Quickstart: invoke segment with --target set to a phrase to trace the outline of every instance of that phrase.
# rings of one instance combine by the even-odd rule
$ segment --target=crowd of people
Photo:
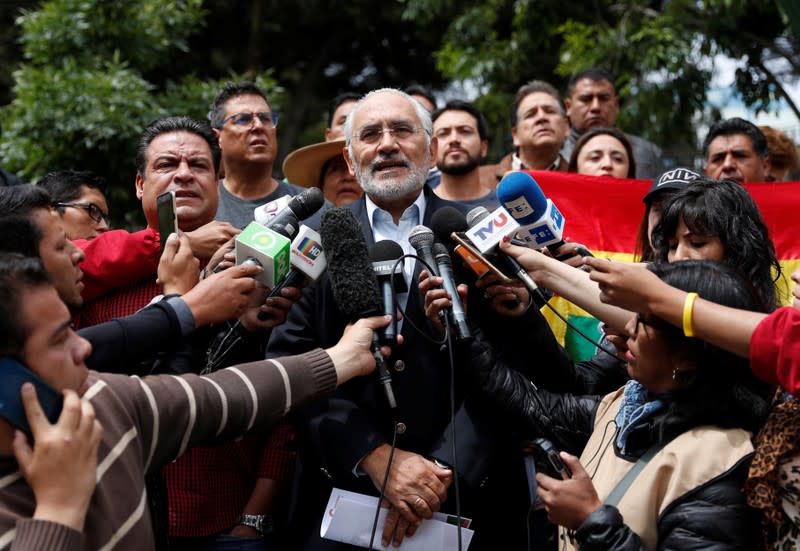
[[[0,185],[0,359],[21,363],[31,382],[6,388],[0,411],[0,549],[333,550],[359,548],[327,538],[321,529],[334,488],[383,498],[374,547],[400,546],[439,512],[473,519],[470,549],[580,549],[794,548],[800,540],[799,492],[800,432],[797,307],[783,307],[775,283],[785,278],[762,214],[744,185],[788,179],[799,169],[796,145],[782,133],[736,118],[713,123],[702,145],[703,169],[667,167],[660,147],[615,126],[620,107],[612,74],[594,67],[573,75],[564,95],[544,80],[523,84],[511,105],[513,150],[496,164],[484,164],[489,147],[487,121],[472,102],[453,99],[438,108],[437,98],[421,87],[341,94],[331,104],[324,140],[289,153],[276,179],[278,115],[263,91],[250,82],[228,83],[219,92],[204,122],[178,114],[151,122],[135,145],[135,188],[147,226],[135,232],[111,228],[107,179],[76,167],[56,167],[36,184]],[[476,208],[501,209],[496,188],[509,171],[565,171],[607,182],[609,178],[651,180],[637,239],[636,264],[573,255],[582,245],[568,242],[559,251],[535,250],[505,236],[493,254],[527,273],[543,294],[513,277],[470,271],[437,228],[437,215],[448,211],[469,221]],[[355,323],[331,273],[273,291],[255,280],[268,267],[235,260],[236,239],[266,206],[302,196],[311,187],[321,188],[326,203],[301,222],[331,239],[325,220],[347,211],[368,249],[393,240],[406,256],[395,279],[403,282],[385,312],[367,311]],[[604,336],[593,359],[573,361],[538,309],[555,292],[604,322]],[[419,243],[420,226],[442,241],[458,288]],[[160,228],[157,197],[174,191],[178,231]],[[563,477],[542,469],[537,445],[544,438],[559,451]],[[453,338],[446,322],[462,303],[470,333]],[[59,414],[50,419],[40,382],[64,395]],[[383,364],[397,403],[387,403],[384,384],[370,373]],[[376,334],[394,322],[400,336],[376,348]],[[29,425],[16,425],[6,410],[16,408]]]

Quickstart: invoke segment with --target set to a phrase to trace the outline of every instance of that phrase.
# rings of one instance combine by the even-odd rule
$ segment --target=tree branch
[[[783,86],[772,72],[763,63],[759,58],[758,60],[753,60],[752,64],[759,69],[765,74],[768,81],[776,86],[780,95],[784,98],[797,119],[800,120],[800,110],[797,105],[788,94]]]

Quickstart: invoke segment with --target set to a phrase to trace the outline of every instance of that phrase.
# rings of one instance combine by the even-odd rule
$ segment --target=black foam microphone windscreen
[[[320,233],[328,264],[327,268],[335,301],[342,313],[350,322],[361,318],[382,314],[382,301],[377,279],[374,274],[370,260],[367,245],[359,224],[352,212],[347,208],[338,207],[328,210],[322,217]]]
[[[338,207],[329,210],[323,215],[320,232],[323,247],[327,257],[327,267],[335,302],[344,316],[350,321],[383,314],[382,301],[377,279],[373,272],[372,264],[369,259],[367,245],[359,224],[350,209]],[[376,370],[378,381],[384,392],[389,408],[395,409],[396,403],[391,384],[391,376],[380,352],[380,346],[377,333],[373,333],[372,352],[376,362]]]

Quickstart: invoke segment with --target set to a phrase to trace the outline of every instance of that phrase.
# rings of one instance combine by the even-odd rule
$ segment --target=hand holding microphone
[[[475,285],[491,303],[492,308],[502,315],[515,316],[520,315],[526,311],[530,300],[530,293],[536,290],[536,286],[522,267],[512,258],[499,251],[496,245],[486,246],[486,257],[467,236],[466,232],[476,227],[492,215],[483,207],[477,207],[468,213],[468,219],[454,207],[445,207],[438,210],[432,217],[432,225],[434,232],[441,241],[453,239],[458,243],[454,251],[464,263],[477,277]],[[525,285],[527,292],[514,288],[507,274],[514,276]],[[502,265],[503,271],[495,265]]]
[[[322,243],[327,255],[328,269],[334,300],[345,318],[351,321],[383,314],[383,306],[378,283],[368,256],[366,243],[359,224],[352,212],[345,208],[336,207],[326,212],[322,219],[321,232]],[[395,409],[396,402],[391,384],[391,376],[382,354],[377,333],[373,333],[372,352],[376,365],[378,382],[385,396],[389,408]]]
[[[290,267],[290,244],[300,230],[300,220],[306,219],[320,209],[324,203],[324,196],[318,188],[313,187],[291,198],[286,206],[272,216],[259,217],[264,223],[254,220],[236,238],[235,244],[237,264],[247,261],[262,265],[264,272],[258,281],[271,289],[286,276]],[[264,206],[282,202],[284,198],[279,199]]]
[[[457,292],[452,267],[452,262],[446,248],[435,240],[433,231],[425,226],[419,225],[414,228],[409,237],[410,244],[414,247],[418,254],[430,267],[429,273],[433,271],[432,275],[441,278],[444,288],[450,295],[452,307],[447,309],[445,313],[450,319],[450,324],[458,341],[468,340],[472,338],[466,319],[465,309]]]
[[[377,369],[373,351],[373,335],[383,329],[390,321],[387,316],[362,318],[347,326],[338,343],[326,351],[333,361],[337,375],[337,386],[354,377],[369,374]],[[391,349],[387,346],[383,346],[379,350],[381,354],[389,356]],[[401,336],[399,342],[403,342]]]
[[[419,276],[418,287],[419,291],[424,298],[424,308],[425,314],[428,319],[441,334],[444,335],[445,329],[443,322],[447,312],[451,310],[453,306],[450,293],[444,289],[442,277],[436,276],[431,276],[426,273]],[[466,284],[461,284],[456,289],[459,297],[463,304],[466,304],[468,293],[468,288]]]
[[[450,319],[452,328],[458,341],[467,341],[473,338],[467,323],[466,312],[462,298],[458,292],[452,268],[452,261],[446,247],[440,243],[434,243],[433,249],[435,261],[441,278],[444,289],[450,296],[452,304],[448,312]]]
[[[534,281],[530,278],[527,272],[514,258],[503,253],[498,247],[501,242],[512,237],[518,225],[499,231],[495,230],[485,242],[482,252],[495,255],[504,262],[508,268],[525,286],[529,293],[533,294],[537,292],[537,286]],[[492,217],[496,220],[498,217],[498,211],[503,210],[502,207],[493,213],[489,213],[484,207],[477,207],[468,213],[467,219],[470,229],[466,234],[480,235],[480,232],[494,224]],[[485,223],[489,221],[488,225]]]

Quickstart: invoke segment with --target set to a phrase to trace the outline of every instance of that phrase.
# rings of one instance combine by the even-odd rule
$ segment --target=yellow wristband
[[[686,297],[683,312],[683,332],[686,337],[694,337],[692,320],[693,316],[693,308],[695,300],[698,298],[698,293],[694,292],[689,292]]]

